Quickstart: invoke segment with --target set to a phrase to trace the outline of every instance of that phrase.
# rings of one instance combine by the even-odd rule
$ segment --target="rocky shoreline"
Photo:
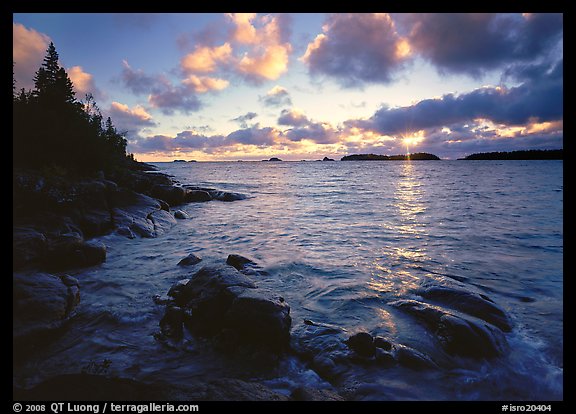
[[[100,372],[58,375],[28,389],[13,388],[14,399],[99,400],[242,400],[265,401],[308,400],[353,400],[361,398],[361,391],[353,378],[357,370],[371,370],[383,373],[390,369],[406,369],[415,371],[438,370],[457,367],[465,361],[481,361],[503,357],[510,352],[506,336],[513,328],[511,319],[492,299],[473,287],[449,278],[424,280],[419,288],[410,292],[410,298],[391,301],[384,305],[413,319],[427,331],[436,349],[431,352],[374,332],[350,331],[338,326],[307,320],[293,321],[290,306],[280,292],[273,292],[259,285],[269,274],[252,259],[231,253],[225,262],[205,264],[201,257],[190,254],[176,265],[187,269],[187,278],[176,283],[163,295],[152,298],[156,304],[164,307],[155,339],[171,348],[180,348],[188,335],[204,339],[215,351],[229,357],[249,360],[272,367],[287,356],[294,357],[332,386],[332,390],[295,387],[289,395],[281,394],[260,383],[234,378],[209,379],[176,387],[172,384],[147,384],[128,378],[109,377]],[[176,183],[167,176],[156,172],[134,171],[79,180],[49,177],[30,171],[14,171],[13,290],[13,330],[14,360],[24,359],[74,323],[74,311],[81,299],[81,284],[65,271],[96,265],[106,260],[106,245],[91,238],[113,232],[124,237],[160,237],[188,214],[176,208],[184,203],[216,201],[228,202],[244,199],[247,195]]]

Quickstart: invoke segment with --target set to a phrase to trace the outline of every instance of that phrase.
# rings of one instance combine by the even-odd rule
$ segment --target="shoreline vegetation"
[[[458,160],[563,160],[563,149],[555,149],[553,150],[522,150],[507,152],[497,152],[475,153]]]

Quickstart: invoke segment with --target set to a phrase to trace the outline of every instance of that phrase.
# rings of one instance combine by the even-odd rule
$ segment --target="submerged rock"
[[[425,323],[435,335],[444,349],[450,354],[478,358],[485,358],[499,356],[505,354],[509,348],[505,337],[501,330],[483,321],[451,313],[441,308],[414,300],[400,300],[389,304],[416,317]]]
[[[483,320],[497,327],[505,332],[510,332],[512,328],[511,324],[506,313],[489,298],[485,295],[461,289],[457,289],[445,286],[432,286],[414,292],[421,296],[432,301]]]
[[[185,196],[185,201],[188,202],[205,202],[213,200],[211,195],[208,191],[196,189],[188,189]]]
[[[227,257],[226,264],[227,264],[237,269],[238,270],[243,270],[245,267],[250,266],[256,266],[256,263],[252,260],[243,256],[235,254],[231,254]]]

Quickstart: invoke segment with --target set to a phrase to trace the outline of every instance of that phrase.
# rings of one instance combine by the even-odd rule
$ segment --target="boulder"
[[[185,199],[186,202],[205,202],[213,200],[211,195],[208,191],[196,189],[191,189],[186,192]]]
[[[372,335],[366,332],[360,332],[351,336],[346,342],[349,348],[358,354],[362,356],[369,357],[374,356],[376,349]]]
[[[195,253],[191,253],[179,261],[178,264],[180,266],[191,266],[196,264],[203,260],[202,259],[201,257],[194,254]]]
[[[174,210],[174,217],[177,219],[188,219],[190,218],[188,214],[184,211],[180,210],[176,210],[175,212]]]
[[[42,266],[51,270],[61,270],[74,267],[85,267],[95,265],[103,262],[106,258],[106,247],[102,242],[96,241],[84,241],[81,235],[76,232],[71,232],[59,236],[48,243],[47,253],[42,262]]]
[[[157,237],[167,232],[176,224],[176,220],[172,214],[164,210],[159,209],[152,212],[148,215],[147,219],[151,221],[153,225],[154,236]]]
[[[41,261],[45,256],[47,249],[47,239],[44,234],[32,228],[22,227],[13,227],[13,268],[18,269],[29,263],[33,263]]]
[[[433,286],[418,290],[415,292],[422,297],[456,310],[478,318],[490,323],[505,332],[510,332],[512,327],[507,314],[488,297],[482,294],[462,289],[458,289],[446,286]]]
[[[442,346],[449,354],[477,358],[488,358],[503,355],[508,351],[508,345],[505,337],[501,330],[482,320],[460,314],[452,313],[438,307],[414,300],[399,300],[389,304],[408,313],[423,321],[434,334]]]
[[[240,200],[243,200],[247,198],[246,195],[239,193],[222,191],[220,190],[213,190],[209,192],[209,193],[212,198],[212,199],[220,201],[229,202]]]
[[[249,266],[253,266],[251,267],[257,266],[255,262],[252,260],[243,256],[235,254],[231,254],[227,257],[226,264],[227,264],[237,269],[238,270],[242,270],[246,267]]]
[[[183,187],[172,185],[160,184],[156,184],[151,188],[150,194],[155,198],[161,199],[166,202],[171,206],[182,204],[186,201],[185,199],[187,191]]]
[[[290,308],[283,298],[263,289],[259,289],[249,277],[228,266],[204,266],[184,284],[180,283],[172,287],[168,294],[174,298],[174,304],[183,309],[183,323],[190,332],[203,336],[214,337],[226,333],[226,342],[233,338],[237,345],[244,344],[277,352],[287,348],[290,338],[290,329],[291,325]]]
[[[42,337],[62,327],[80,300],[80,295],[78,281],[70,276],[59,277],[48,273],[13,273],[13,345],[25,344],[29,345],[34,343],[33,338]]]

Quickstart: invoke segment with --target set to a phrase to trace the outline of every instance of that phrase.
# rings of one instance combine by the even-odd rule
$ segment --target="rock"
[[[276,350],[281,350],[287,348],[290,338],[291,319],[290,314],[290,308],[283,298],[270,292],[263,291],[263,289],[246,289],[234,299],[225,317],[224,326],[237,331],[239,340],[244,343],[252,343]]]
[[[171,298],[175,298],[181,295],[182,291],[190,279],[184,279],[177,282],[173,285],[172,286],[168,292],[167,295],[173,297]]]
[[[426,369],[430,369],[437,368],[437,365],[426,355],[414,349],[398,343],[395,347],[395,354],[396,358],[400,364],[409,368],[417,370]]]
[[[181,210],[176,210],[174,213],[174,217],[177,219],[188,219],[190,218],[188,214],[185,212]]]
[[[389,304],[407,312],[421,320],[428,326],[435,335],[444,349],[450,354],[476,358],[488,358],[503,355],[508,351],[508,345],[502,331],[486,322],[469,317],[453,314],[437,307],[414,300],[400,300]]]
[[[162,334],[169,338],[180,340],[183,336],[183,326],[184,316],[181,308],[174,306],[168,306],[163,317],[160,322],[160,326]]]
[[[346,342],[349,348],[361,356],[367,357],[371,357],[374,355],[376,348],[374,344],[373,337],[369,333],[365,332],[360,332],[350,337]]]
[[[127,226],[123,226],[118,228],[117,227],[116,233],[119,235],[126,237],[130,239],[134,239],[136,236],[132,230],[128,227]]]
[[[103,262],[106,258],[106,247],[102,242],[96,241],[84,241],[79,233],[72,232],[60,236],[48,244],[48,250],[42,262],[42,266],[51,270],[61,270],[76,267],[85,267],[95,265]]]
[[[375,360],[378,364],[382,366],[387,367],[393,366],[396,362],[396,361],[393,354],[389,352],[387,352],[380,348],[376,348],[374,356],[375,356]]]
[[[28,346],[34,345],[34,338],[42,337],[62,327],[80,300],[80,295],[77,280],[69,276],[60,277],[46,273],[13,273],[13,343],[17,346],[21,344]]]
[[[112,208],[112,217],[113,223],[116,228],[121,228],[125,227],[130,229],[132,233],[142,237],[151,238],[156,237],[157,233],[155,231],[153,221],[147,218],[153,212],[161,209],[161,204],[156,200],[148,196],[128,190],[115,192],[112,196],[112,200],[111,204],[116,206]]]
[[[212,199],[220,201],[229,202],[240,200],[243,200],[247,198],[246,195],[240,193],[220,191],[221,190],[213,190],[209,192],[209,193],[212,198]]]
[[[47,248],[47,239],[44,234],[31,228],[23,227],[13,227],[13,268],[18,269],[27,264],[41,261],[46,254]]]
[[[167,232],[176,224],[176,220],[173,215],[168,212],[164,210],[155,210],[149,214],[147,218],[152,222],[154,231],[154,236],[157,237]]]
[[[209,382],[205,397],[206,400],[215,401],[285,401],[289,399],[285,396],[274,391],[261,384],[253,382],[248,382],[237,379],[225,378],[214,380]]]
[[[489,298],[485,295],[461,289],[457,289],[445,286],[434,286],[416,291],[416,293],[425,298],[459,311],[486,321],[506,332],[510,332],[512,328],[511,324],[506,313]]]
[[[250,266],[258,266],[255,262],[250,259],[240,255],[235,254],[231,254],[227,257],[226,264],[227,264],[237,269],[238,270],[243,270],[245,267]]]
[[[178,186],[172,185],[157,184],[153,186],[150,192],[153,197],[163,200],[171,206],[182,204],[184,204],[187,191],[183,188]]]
[[[185,326],[193,333],[214,338],[225,330],[230,330],[238,340],[238,344],[245,344],[278,352],[288,347],[291,323],[290,308],[283,298],[263,289],[258,289],[252,280],[245,275],[228,266],[205,266],[195,273],[185,285],[173,286],[168,293],[174,297],[175,304],[183,308]]]
[[[191,253],[179,261],[178,264],[180,266],[191,266],[196,264],[203,260],[202,259],[202,258],[198,256],[193,253]]]
[[[322,161],[335,161],[335,160],[328,157],[324,157]]]
[[[296,401],[346,401],[343,397],[333,391],[325,389],[318,389],[306,387],[297,387],[291,394],[291,400]]]
[[[380,336],[375,336],[373,342],[375,347],[378,348],[382,349],[385,351],[390,351],[392,348],[392,342]]]
[[[185,197],[185,201],[188,202],[205,202],[213,200],[211,195],[208,191],[192,189],[187,191]]]

